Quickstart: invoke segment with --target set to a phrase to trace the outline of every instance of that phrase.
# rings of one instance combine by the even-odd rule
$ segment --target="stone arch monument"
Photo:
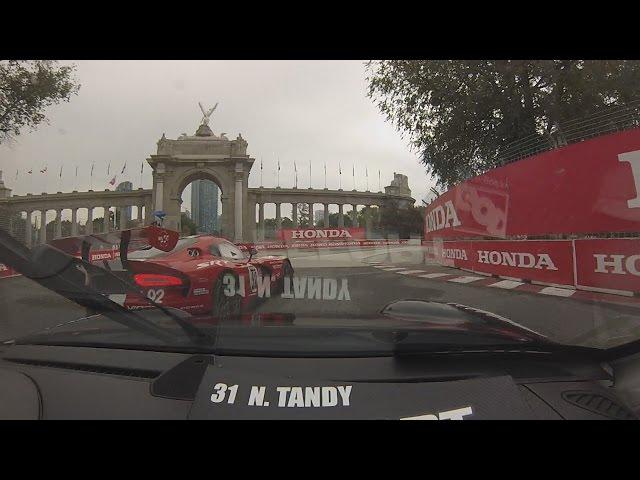
[[[208,118],[206,114],[195,134],[191,136],[184,134],[174,140],[166,138],[164,134],[157,144],[157,153],[147,159],[153,170],[153,192],[152,203],[154,211],[165,211],[164,227],[180,231],[180,208],[182,200],[181,195],[186,186],[194,180],[207,179],[216,183],[221,191],[222,212],[221,233],[235,241],[242,241],[244,233],[255,229],[255,219],[248,208],[248,181],[249,173],[255,160],[247,154],[247,143],[239,133],[235,140],[230,140],[223,134],[216,136],[208,126]]]

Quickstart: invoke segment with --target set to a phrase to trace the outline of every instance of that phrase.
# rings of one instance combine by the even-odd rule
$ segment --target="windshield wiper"
[[[168,343],[174,342],[176,336],[110,299],[91,286],[88,281],[88,276],[91,272],[98,273],[121,285],[126,292],[139,293],[137,289],[111,272],[64,253],[48,245],[43,245],[31,250],[14,238],[6,230],[0,229],[0,262],[10,266],[28,278],[76,303],[90,310],[99,312],[112,320]],[[192,341],[199,343],[208,338],[203,332],[166,308],[149,299],[146,300],[176,322]]]

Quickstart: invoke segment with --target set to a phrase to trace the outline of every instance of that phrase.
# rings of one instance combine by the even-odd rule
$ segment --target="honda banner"
[[[572,233],[580,234],[594,232],[636,232],[640,223],[640,128],[603,136],[536,155],[490,171],[460,184],[443,194],[427,207],[425,215],[425,239],[472,237],[476,236],[501,238],[520,235],[538,235]]]
[[[572,242],[561,240],[557,241],[549,240],[531,241],[445,241],[424,242],[427,257],[442,265],[465,269],[480,273],[488,274],[558,285],[574,286],[574,282]]]
[[[582,288],[606,291],[620,291],[640,293],[640,239],[582,239],[575,241],[576,275],[576,283],[578,288]]]
[[[312,228],[282,229],[277,234],[277,238],[286,242],[305,240],[316,240],[321,241],[332,240],[343,241],[350,240],[365,239],[365,228],[353,228],[338,227],[334,228]]]

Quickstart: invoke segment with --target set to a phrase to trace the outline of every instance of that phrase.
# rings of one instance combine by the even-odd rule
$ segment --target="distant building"
[[[197,226],[198,233],[212,233],[218,229],[218,204],[219,188],[215,183],[209,180],[197,180],[192,182],[191,201],[191,218]]]
[[[116,221],[119,222],[119,228],[124,229],[128,228],[132,217],[132,209],[131,205],[126,207],[116,207]],[[125,192],[132,191],[132,182],[126,181],[118,184],[115,191]]]

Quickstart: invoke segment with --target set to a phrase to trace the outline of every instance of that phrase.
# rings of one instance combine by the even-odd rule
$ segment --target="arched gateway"
[[[137,210],[136,225],[150,224],[153,220],[153,211],[165,211],[164,226],[181,232],[181,195],[186,186],[197,179],[208,179],[217,184],[221,190],[222,214],[220,229],[222,235],[237,242],[264,240],[264,204],[275,203],[277,227],[281,225],[281,204],[292,204],[293,224],[297,227],[296,205],[307,204],[310,212],[314,212],[314,206],[319,204],[323,206],[324,224],[328,226],[330,205],[338,205],[338,226],[344,225],[343,207],[351,208],[353,225],[357,225],[357,206],[383,206],[391,201],[403,208],[414,203],[406,175],[394,173],[394,180],[380,192],[348,190],[281,188],[248,188],[248,178],[255,159],[247,155],[247,143],[240,134],[233,140],[228,139],[225,134],[215,135],[207,124],[213,110],[203,111],[204,117],[195,134],[191,136],[184,134],[174,140],[166,138],[164,133],[157,143],[157,152],[146,159],[153,170],[153,188],[121,192],[112,190],[31,195],[11,195],[11,189],[5,186],[0,171],[0,228],[7,229],[30,245],[62,236],[61,221],[63,210],[71,211],[71,235],[82,233],[101,233],[93,227],[94,210],[109,212],[111,208],[126,209],[133,205]],[[55,228],[47,235],[46,215],[50,211],[55,211]],[[85,227],[80,228],[78,213],[85,210],[88,218]],[[102,222],[100,232],[107,232],[116,227],[109,222]],[[32,224],[32,214],[40,213],[40,228]],[[256,229],[256,209],[259,214]]]
[[[205,123],[202,123],[194,136],[181,135],[177,140],[167,139],[164,134],[157,144],[157,153],[146,159],[153,169],[153,189],[152,204],[154,209],[166,212],[163,226],[180,231],[180,208],[182,201],[181,195],[186,186],[194,180],[209,179],[217,184],[221,191],[222,210],[221,233],[236,241],[241,241],[250,230],[255,220],[246,207],[248,200],[248,176],[254,161],[246,152],[248,143],[240,135],[234,140],[230,140],[223,134],[217,137]]]

